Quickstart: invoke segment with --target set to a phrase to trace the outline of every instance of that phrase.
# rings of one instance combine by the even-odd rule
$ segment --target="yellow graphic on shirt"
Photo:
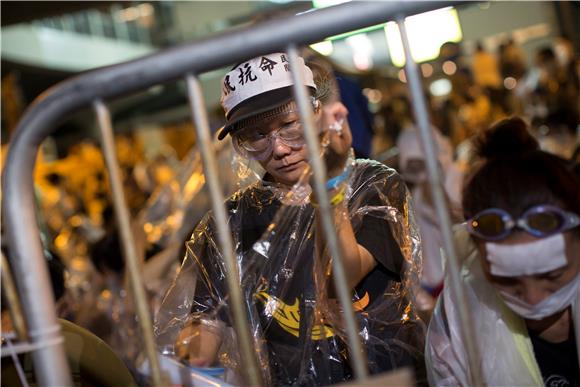
[[[361,299],[358,300],[353,302],[353,308],[355,312],[363,311],[368,305],[370,300],[370,297],[367,291]]]
[[[271,315],[276,321],[282,329],[298,338],[299,337],[300,321],[299,301],[297,297],[293,304],[289,305],[276,297],[271,296],[264,291],[256,293],[257,298],[263,302],[266,314]],[[335,335],[331,326],[326,324],[318,324],[312,328],[311,336],[313,340],[319,340],[331,337]],[[369,296],[367,292],[363,297],[352,304],[355,311],[361,311],[369,304]]]

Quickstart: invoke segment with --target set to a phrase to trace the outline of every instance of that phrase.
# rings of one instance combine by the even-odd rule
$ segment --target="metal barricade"
[[[415,63],[411,59],[408,42],[403,22],[405,16],[450,6],[449,2],[402,2],[353,2],[224,33],[133,61],[89,72],[55,86],[36,100],[22,119],[12,140],[3,178],[5,193],[3,204],[7,233],[12,253],[11,259],[28,326],[28,335],[32,345],[35,370],[39,384],[50,386],[70,386],[71,380],[57,320],[48,272],[43,260],[40,231],[36,221],[33,185],[33,170],[37,152],[42,141],[55,130],[58,123],[67,116],[87,106],[94,106],[101,131],[103,148],[111,182],[115,211],[122,238],[124,255],[130,275],[131,287],[137,306],[137,312],[154,385],[162,385],[163,381],[155,347],[150,316],[140,272],[113,144],[111,119],[105,101],[178,78],[185,78],[198,141],[218,229],[219,240],[226,262],[232,310],[243,363],[245,385],[262,385],[239,283],[231,236],[226,220],[223,195],[220,190],[215,158],[210,149],[210,132],[200,84],[197,76],[202,73],[263,54],[279,51],[288,51],[291,66],[295,67],[298,46],[317,42],[327,37],[394,20],[399,22],[407,59],[407,71],[416,118],[420,128],[438,216],[442,228],[452,281],[450,285],[462,303],[462,322],[472,369],[477,370],[480,364],[468,318],[468,309],[459,284],[458,264],[452,239],[449,217],[441,189],[441,177],[438,172],[426,108]],[[336,234],[333,226],[325,183],[325,165],[320,159],[313,157],[314,189],[319,197],[323,229],[332,254],[337,292],[345,315],[350,350],[357,379],[364,380],[368,374],[352,308]],[[319,145],[314,131],[311,112],[306,101],[306,93],[295,71],[295,92],[301,116],[305,119],[308,154],[317,154]],[[481,378],[477,375],[473,385],[481,385]]]

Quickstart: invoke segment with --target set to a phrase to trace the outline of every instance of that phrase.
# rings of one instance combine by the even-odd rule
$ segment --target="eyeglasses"
[[[535,237],[546,237],[554,234],[572,229],[580,225],[580,217],[576,214],[565,211],[555,206],[549,205],[538,205],[527,210],[519,219],[515,220],[512,217],[507,211],[497,208],[491,208],[482,211],[467,221],[467,229],[473,235],[482,239],[491,241],[498,240],[505,238],[517,227],[524,230]]]
[[[238,153],[245,157],[261,161],[266,159],[271,155],[276,138],[284,144],[296,150],[300,149],[304,146],[305,142],[302,125],[300,121],[299,113],[294,111],[284,112],[283,117],[278,116],[276,117],[280,124],[279,128],[264,133],[263,127],[253,126],[244,128],[235,133],[233,137],[233,144]]]

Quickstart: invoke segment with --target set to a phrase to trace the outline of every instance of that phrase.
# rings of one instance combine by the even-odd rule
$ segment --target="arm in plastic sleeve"
[[[179,273],[166,293],[156,319],[155,330],[158,344],[163,350],[183,358],[195,358],[196,350],[198,354],[213,348],[219,349],[220,342],[214,338],[219,338],[228,321],[225,300],[224,272],[218,260],[219,253],[212,233],[208,215],[202,220],[193,233],[191,239],[187,244],[187,251]],[[207,364],[213,362],[215,355],[206,355]],[[209,340],[208,344],[202,344],[199,340]]]
[[[355,232],[358,243],[363,246],[371,253],[375,260],[390,272],[395,280],[399,281],[407,275],[411,269],[417,269],[416,260],[420,261],[420,255],[417,250],[418,234],[416,226],[413,220],[409,195],[401,178],[395,171],[377,163],[364,161],[367,167],[358,172],[352,184],[353,190],[349,205],[352,222],[356,225]]]
[[[450,335],[449,323],[445,309],[445,304],[443,294],[438,300],[431,320],[429,325],[425,353],[428,379],[431,386],[468,386],[468,376],[465,371],[465,365],[462,360],[466,355],[462,350],[452,347]]]

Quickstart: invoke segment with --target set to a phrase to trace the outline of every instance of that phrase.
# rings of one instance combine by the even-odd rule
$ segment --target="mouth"
[[[277,168],[277,171],[282,172],[290,172],[295,170],[301,167],[302,160],[299,160],[299,161],[282,166]]]

